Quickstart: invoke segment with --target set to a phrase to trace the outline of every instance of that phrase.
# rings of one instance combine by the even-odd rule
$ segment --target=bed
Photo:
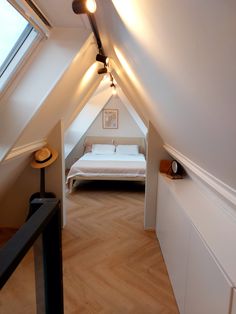
[[[85,140],[84,147],[85,151],[84,155],[77,160],[71,167],[67,177],[67,182],[70,192],[72,192],[74,182],[84,180],[118,180],[141,181],[145,181],[146,173],[145,146],[145,142],[143,138],[104,138],[90,137]]]

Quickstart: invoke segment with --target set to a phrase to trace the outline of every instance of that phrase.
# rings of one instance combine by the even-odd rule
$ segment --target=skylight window
[[[36,37],[38,33],[28,21],[6,0],[0,0],[0,88],[1,90],[3,85],[4,85],[16,68],[17,66]]]

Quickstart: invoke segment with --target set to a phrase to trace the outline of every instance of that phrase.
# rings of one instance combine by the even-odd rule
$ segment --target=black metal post
[[[49,223],[45,228],[42,235],[43,249],[44,270],[45,288],[45,298],[46,314],[64,314],[63,297],[63,288],[62,265],[62,253],[61,230],[61,210],[59,208]]]
[[[38,238],[35,242],[33,247],[34,251],[34,259],[35,277],[35,281],[36,307],[37,311],[35,312],[38,314],[45,314],[46,312],[45,290],[45,285],[44,268],[43,247],[42,233]]]
[[[62,254],[61,231],[61,214],[60,205],[58,202],[56,212],[44,229],[42,233],[36,241],[34,245],[35,274],[36,296],[37,310],[37,314],[64,314],[63,297],[63,288],[62,265]],[[36,199],[31,202],[32,210],[34,213],[38,208],[40,201],[45,200],[48,202],[53,201],[53,199]]]
[[[40,197],[43,197],[41,198],[45,197],[45,168],[41,168],[40,171]]]
[[[60,203],[55,199],[50,199],[35,199],[31,202],[32,210],[32,216],[28,220],[5,245],[0,250],[0,289],[2,288],[30,248],[34,243],[35,261],[36,294],[37,310],[38,314],[64,314],[63,301],[63,288],[62,265],[61,232],[61,214]]]

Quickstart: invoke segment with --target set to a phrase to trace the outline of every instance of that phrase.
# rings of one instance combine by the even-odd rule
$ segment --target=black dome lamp
[[[95,0],[73,0],[72,5],[72,9],[75,14],[83,14],[83,13],[87,14],[92,30],[96,39],[99,53],[97,54],[100,54],[105,57],[105,53],[102,44],[97,25],[94,14],[92,14],[96,11],[97,5]],[[108,62],[108,60],[105,60],[105,62],[101,61],[104,63],[105,66]]]
[[[106,67],[98,69],[98,74],[106,74],[108,72]]]
[[[96,61],[98,61],[102,63],[104,63],[105,66],[107,66],[109,62],[109,58],[106,56],[100,53],[99,52],[96,56]]]
[[[95,13],[97,7],[96,2],[95,0],[73,0],[72,5],[73,12],[76,14],[84,14]]]

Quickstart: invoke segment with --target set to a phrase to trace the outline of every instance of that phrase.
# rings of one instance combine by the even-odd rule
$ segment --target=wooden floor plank
[[[82,183],[71,195],[67,195],[67,224],[63,232],[63,258],[65,313],[70,314],[86,313],[119,314],[133,313],[138,314],[179,314],[155,233],[143,230],[144,188],[143,184],[111,182]],[[34,294],[34,287],[31,281],[32,293],[28,293],[27,302],[24,301],[25,296],[20,283],[25,278],[32,277],[32,257],[28,256],[21,265],[19,273],[14,274],[10,281],[0,294],[0,313],[8,314],[35,313],[33,308]],[[11,311],[5,310],[6,305],[4,299],[11,303]]]
[[[68,198],[72,207],[68,212],[68,225],[64,231],[64,240],[67,244],[64,250],[65,270],[75,279],[67,281],[67,275],[65,281],[69,298],[65,298],[65,305],[67,313],[80,313],[76,311],[77,304],[82,309],[82,313],[170,313],[174,314],[178,311],[158,243],[154,232],[143,231],[144,188],[131,183],[125,185],[124,189],[120,183],[104,183],[98,184],[99,188],[95,188],[97,184],[84,184]],[[76,245],[72,235],[80,241]],[[73,292],[78,290],[78,296]]]

